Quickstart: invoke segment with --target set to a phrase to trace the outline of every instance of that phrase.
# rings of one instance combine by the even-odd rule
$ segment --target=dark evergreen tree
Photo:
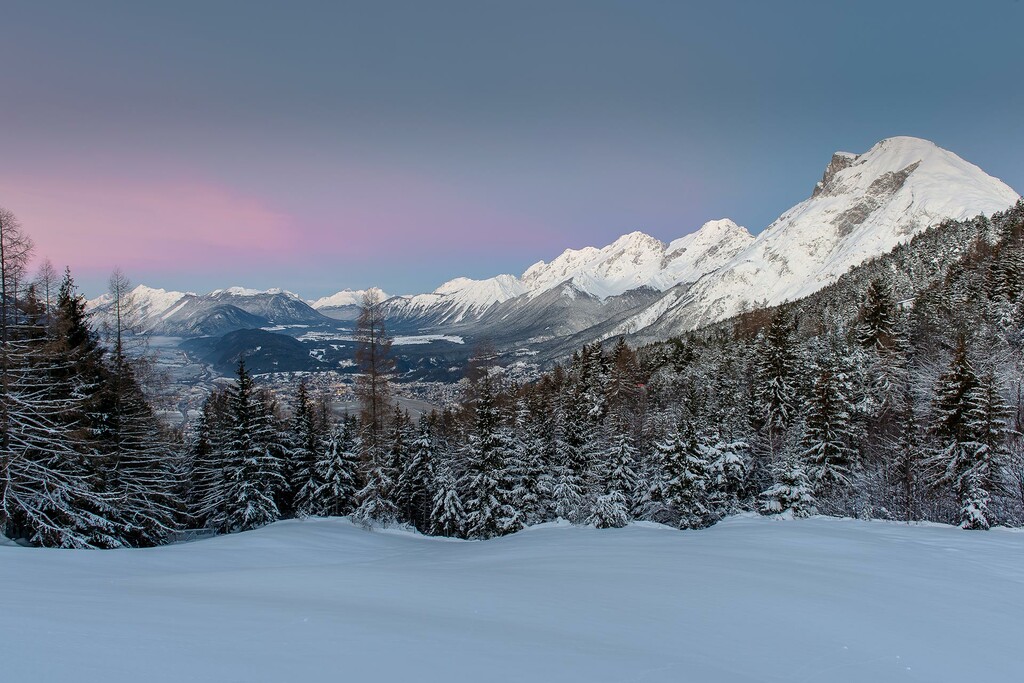
[[[479,382],[475,404],[473,429],[469,433],[464,458],[465,466],[463,490],[466,515],[467,531],[472,537],[485,538],[511,533],[523,527],[523,516],[514,497],[516,483],[508,462],[513,456],[513,441],[510,430],[502,422],[501,414],[496,403],[494,380],[488,375]]]
[[[256,389],[251,376],[246,369],[244,360],[239,360],[236,384],[230,390],[232,420],[229,438],[223,451],[227,477],[226,492],[220,528],[227,532],[253,529],[276,521],[280,515],[277,505],[278,496],[285,485],[281,459],[275,452],[278,439],[265,398]]]
[[[410,447],[410,454],[404,465],[398,482],[399,496],[405,506],[403,516],[418,529],[425,532],[430,528],[431,511],[433,506],[433,489],[435,477],[434,464],[436,449],[436,440],[432,432],[428,416],[424,415],[419,420],[418,431]]]
[[[358,483],[359,460],[357,454],[356,434],[358,429],[355,419],[347,418],[336,428],[330,431],[327,443],[316,464],[316,480],[320,482],[320,487],[310,499],[311,503],[309,514],[324,516],[341,516],[351,513],[354,508],[354,499],[359,488]]]
[[[999,395],[995,380],[991,375],[978,376],[969,358],[966,338],[961,336],[956,346],[948,370],[939,378],[933,409],[931,432],[936,441],[936,450],[930,461],[936,486],[950,486],[958,505],[958,522],[965,529],[988,529],[995,520],[990,507],[992,493],[1001,487],[1000,468],[1006,452],[1005,444],[1007,407]]]

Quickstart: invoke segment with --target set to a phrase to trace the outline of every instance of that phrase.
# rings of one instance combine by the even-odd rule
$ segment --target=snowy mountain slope
[[[387,303],[389,316],[394,320],[434,326],[482,323],[492,324],[495,319],[508,318],[506,302],[522,297],[528,302],[556,289],[573,299],[578,294],[601,302],[636,289],[646,288],[664,290],[682,282],[691,282],[721,265],[752,241],[753,237],[744,229],[727,219],[706,223],[701,229],[667,245],[643,232],[630,232],[604,248],[588,247],[567,250],[550,262],[540,261],[529,267],[521,277],[506,274],[482,280],[457,278],[442,285],[432,293],[392,298]]]
[[[720,320],[740,312],[745,305],[759,303],[776,304],[806,296],[832,282],[855,265],[886,252],[930,226],[947,219],[962,219],[1003,210],[1017,201],[1018,194],[1008,186],[950,152],[919,138],[899,137],[882,140],[864,154],[836,153],[810,198],[788,210],[731,259],[687,289],[683,297],[672,291],[650,309],[621,325],[622,334],[642,330],[647,337],[661,337]]]
[[[446,282],[431,293],[394,297],[386,302],[388,317],[401,322],[415,321],[427,325],[454,325],[479,318],[495,305],[525,293],[526,289],[516,276],[504,274],[483,280],[477,280],[461,277]]]
[[[725,262],[753,240],[750,233],[727,218],[708,222],[697,231],[666,245],[658,240],[641,232],[630,233],[601,249],[589,247],[579,250],[567,250],[550,263],[537,262],[522,275],[522,281],[533,295],[570,280],[580,290],[602,299],[644,286],[663,290],[682,282],[693,281]]]
[[[215,290],[205,295],[168,291],[139,285],[130,294],[137,307],[139,320],[143,330],[155,334],[174,336],[189,336],[221,334],[234,330],[276,325],[313,325],[329,323],[330,319],[316,311],[294,293],[279,289],[259,290],[237,287]],[[111,299],[109,294],[87,302],[87,307],[93,315],[94,321],[102,323],[109,315]]]
[[[372,289],[376,289],[379,295],[382,299],[386,299],[390,296],[378,288],[372,288],[368,289],[360,290],[345,289],[334,294],[314,300],[306,301],[311,307],[318,310],[354,306],[360,306],[366,293]]]
[[[346,289],[331,295],[308,301],[309,305],[323,315],[336,320],[354,320],[358,317],[364,296],[368,291],[375,290],[383,301],[390,297],[377,287],[363,290]]]
[[[393,327],[409,334],[455,331],[468,337],[483,335],[515,345],[570,336],[574,343],[631,334],[641,341],[659,339],[734,315],[746,306],[780,303],[805,296],[835,281],[852,267],[886,252],[937,222],[1003,210],[1016,201],[1017,193],[979,168],[923,139],[898,137],[883,140],[861,155],[837,151],[808,199],[788,210],[756,237],[727,218],[708,222],[697,231],[666,244],[641,232],[630,233],[601,248],[568,249],[553,260],[534,263],[520,276],[506,274],[484,279],[454,278],[429,293],[388,298],[384,304]],[[356,318],[361,292],[348,290],[308,303],[283,290],[258,291],[235,287],[200,296],[140,287],[137,291],[146,302],[148,329],[166,334],[212,334],[254,324],[259,316],[265,325],[314,324]],[[102,315],[103,299],[90,303]]]
[[[3,680],[16,681],[385,681],[665,681],[768,682],[1011,681],[1019,679],[1024,595],[1024,534],[1002,529],[980,534],[945,526],[819,518],[788,521],[746,516],[730,518],[709,529],[683,532],[647,523],[611,530],[548,525],[489,541],[455,541],[394,530],[366,532],[344,519],[288,520],[259,530],[146,550],[67,551],[0,546],[1,628],[4,638]],[[97,656],[97,643],[117,644],[117,657]]]

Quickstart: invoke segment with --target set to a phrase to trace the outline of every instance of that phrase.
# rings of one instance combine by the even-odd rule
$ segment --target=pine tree
[[[849,391],[847,379],[841,371],[837,372],[835,359],[827,356],[815,371],[815,376],[808,403],[808,409],[801,444],[803,450],[801,456],[806,465],[806,471],[813,488],[815,497],[819,501],[829,496],[842,494],[852,489],[852,459],[853,451],[850,445],[852,438],[850,423],[852,408],[848,397]]]
[[[619,491],[611,491],[597,496],[592,507],[587,523],[599,528],[618,528],[626,526],[629,522],[628,503]]]
[[[509,464],[509,473],[513,488],[512,497],[521,511],[524,525],[539,523],[545,519],[547,504],[546,498],[549,485],[549,474],[545,466],[546,443],[525,402],[521,400],[516,407],[514,428],[512,432],[512,451],[514,455]]]
[[[275,453],[276,434],[265,401],[256,390],[251,376],[246,369],[244,360],[239,360],[236,385],[230,390],[232,417],[230,435],[224,450],[224,459],[227,472],[226,492],[221,529],[228,532],[253,529],[276,521],[280,515],[277,505],[278,496],[285,484],[281,460]]]
[[[612,437],[609,450],[604,456],[601,477],[601,492],[595,500],[592,515],[599,515],[601,523],[593,522],[602,528],[618,520],[625,520],[621,526],[628,522],[639,508],[640,504],[639,478],[636,472],[636,449],[628,435],[620,433]],[[614,509],[614,505],[622,505],[621,513]]]
[[[765,437],[770,457],[774,457],[780,446],[782,434],[790,425],[796,413],[794,400],[797,394],[795,379],[795,348],[792,325],[788,313],[780,309],[775,315],[766,331],[759,339],[759,349],[755,369],[754,401],[755,419]]]
[[[918,502],[925,460],[925,453],[919,437],[919,424],[909,386],[905,386],[903,399],[899,411],[895,416],[900,428],[897,436],[889,446],[894,453],[891,466],[894,479],[898,488],[898,501],[903,510],[903,517],[908,522],[921,518]]]
[[[762,514],[779,515],[796,518],[807,517],[817,513],[816,503],[811,484],[801,459],[796,457],[782,459],[775,468],[775,482],[762,495]]]
[[[964,529],[988,529],[995,520],[990,507],[992,492],[1001,488],[1000,469],[1006,453],[1005,443],[1007,407],[999,394],[997,384],[991,373],[979,378],[969,358],[966,338],[960,336],[948,369],[939,379],[933,406],[932,433],[939,444],[930,462],[936,486],[950,486],[959,506],[958,521]]]
[[[886,350],[892,348],[896,339],[896,306],[890,287],[884,279],[874,279],[868,286],[858,318],[857,339],[864,348],[880,350]]]
[[[316,505],[315,496],[324,483],[320,478],[316,465],[325,447],[314,407],[305,381],[300,381],[295,398],[295,409],[291,424],[287,463],[285,474],[286,483],[279,505],[283,515],[292,514],[299,516],[311,515]]]
[[[472,537],[489,538],[514,532],[523,527],[523,516],[514,497],[515,481],[509,466],[514,441],[508,427],[502,424],[501,415],[495,403],[494,380],[488,375],[480,381],[475,404],[475,418],[465,451],[465,482],[462,487],[465,493],[464,501],[467,519],[467,531]]]
[[[357,522],[368,527],[378,524],[385,526],[398,522],[401,512],[397,499],[400,468],[404,460],[406,427],[402,413],[396,407],[391,423],[390,440],[379,436],[376,443],[361,443],[365,454],[361,459],[365,463],[364,486],[356,495],[357,506],[352,518]],[[363,435],[367,434],[364,424]]]
[[[433,488],[434,492],[432,504],[430,529],[432,534],[450,537],[465,537],[467,527],[467,517],[458,488],[458,478],[453,469],[451,458],[447,457],[442,459],[437,466],[435,480]]]
[[[418,431],[410,447],[410,455],[404,465],[398,482],[399,496],[405,506],[403,516],[418,529],[425,531],[429,529],[430,515],[433,502],[434,464],[436,447],[435,439],[431,431],[428,417],[424,414],[419,421]]]
[[[747,487],[751,467],[748,444],[744,441],[723,439],[716,430],[705,446],[705,454],[710,464],[710,468],[713,475],[713,490],[718,494],[710,498],[719,515],[734,513],[739,510]]]
[[[118,500],[116,517],[125,539],[133,546],[151,546],[160,544],[179,527],[178,521],[184,515],[184,506],[177,494],[179,487],[174,450],[135,378],[133,369],[127,358],[115,351],[109,372],[110,376],[101,393],[102,405],[106,408],[104,418],[93,439],[109,469],[104,488]]]
[[[664,498],[663,502],[670,516],[670,520],[681,528],[699,528],[708,524],[712,515],[708,503],[712,495],[712,474],[711,467],[700,444],[696,427],[691,419],[684,417],[675,431],[664,441],[656,445],[664,467],[662,491]]]
[[[570,387],[563,397],[558,415],[559,423],[556,428],[557,468],[553,493],[556,515],[575,524],[585,522],[588,512],[588,500],[593,495],[594,462],[598,454],[597,426],[593,412],[593,405],[588,405],[578,384]]]
[[[311,504],[309,514],[323,516],[342,516],[350,513],[354,508],[354,500],[358,489],[358,469],[359,463],[355,439],[357,428],[354,420],[347,419],[337,428],[331,430],[326,444],[316,464],[316,480],[320,482],[320,486],[310,498]]]
[[[228,391],[216,390],[205,399],[199,421],[194,425],[190,440],[190,463],[189,480],[191,484],[188,499],[189,517],[196,526],[206,528],[221,528],[228,492],[227,464],[224,458],[225,447],[230,436],[231,408]]]

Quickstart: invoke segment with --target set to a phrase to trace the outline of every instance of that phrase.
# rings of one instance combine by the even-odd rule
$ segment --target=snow
[[[265,290],[261,290],[237,286],[233,286],[225,289],[219,289],[211,291],[207,296],[210,297],[227,296],[250,297],[265,295],[284,295],[290,298],[297,299],[302,299],[296,293],[279,288],[273,288]]]
[[[673,334],[740,313],[744,305],[761,302],[772,305],[804,297],[833,282],[852,267],[885,252],[944,219],[964,219],[1005,210],[1018,200],[1017,192],[972,164],[926,140],[910,137],[895,137],[880,141],[864,154],[836,153],[814,195],[785,212],[739,252],[694,284],[685,298],[671,302],[676,310],[668,310],[664,304],[655,303]],[[649,316],[623,325],[638,330],[651,323]]]
[[[366,293],[372,290],[377,290],[382,301],[390,296],[378,288],[370,288],[361,290],[345,289],[334,294],[309,301],[310,306],[315,309],[330,308],[335,308],[347,306],[360,306]]]
[[[493,541],[465,542],[426,538],[402,531],[366,532],[341,519],[291,520],[252,532],[148,550],[68,551],[0,547],[0,583],[3,587],[2,636],[5,680],[152,681],[335,681],[339,680],[506,681],[1010,681],[1019,679],[1024,606],[1024,534],[1007,531],[966,532],[950,527],[816,518],[790,521],[745,516],[731,518],[708,530],[681,532],[646,523],[609,531],[549,524]]]
[[[748,231],[727,218],[708,222],[698,230],[666,245],[660,241],[642,232],[636,231],[623,236],[601,250],[590,246],[580,250],[568,250],[550,263],[537,262],[522,275],[522,281],[534,296],[568,281],[587,294],[603,299],[645,286],[663,291],[683,282],[692,282],[721,265],[753,240]]]
[[[144,285],[138,285],[129,293],[140,319],[144,321],[143,326],[148,328],[153,320],[167,317],[186,303],[189,297],[195,297],[193,293],[154,288]],[[107,318],[108,308],[113,302],[113,297],[109,292],[86,302],[86,309],[95,314],[101,322]]]
[[[389,302],[393,314],[402,315],[424,315],[433,311],[438,317],[438,322],[453,324],[461,322],[470,317],[478,317],[495,305],[520,295],[526,291],[519,279],[512,275],[504,274],[483,280],[476,280],[462,277],[451,280],[443,284],[431,293],[392,298]]]
[[[505,274],[482,280],[461,277],[448,281],[430,293],[392,298],[390,303],[392,314],[400,317],[435,316],[435,323],[455,324],[480,317],[495,305],[523,295],[534,297],[568,283],[565,293],[572,297],[576,291],[604,300],[640,287],[650,287],[662,291],[684,282],[693,282],[722,264],[754,240],[750,233],[727,218],[708,222],[697,231],[667,245],[639,230],[625,235],[604,248],[586,247],[577,250],[568,249],[549,263],[541,261],[529,267],[521,277]]]
[[[463,337],[456,335],[431,334],[425,335],[399,336],[394,337],[392,342],[393,346],[428,344],[437,341],[445,341],[457,344],[465,344]]]

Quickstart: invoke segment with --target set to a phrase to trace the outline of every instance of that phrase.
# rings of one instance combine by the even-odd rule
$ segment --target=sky
[[[550,1],[382,2],[36,2],[0,0],[0,205],[15,213],[43,256],[71,269],[86,295],[101,294],[111,268],[120,267],[138,284],[199,292],[232,285],[285,288],[309,297],[374,285],[392,294],[428,291],[452,277],[516,273],[567,248],[604,245],[636,229],[667,241],[698,229],[706,220],[729,217],[757,234],[787,208],[807,197],[836,149],[861,153],[883,138],[901,134],[928,138],[1024,192],[1024,95],[1019,30],[1024,23],[1021,0],[823,3],[819,2]]]

